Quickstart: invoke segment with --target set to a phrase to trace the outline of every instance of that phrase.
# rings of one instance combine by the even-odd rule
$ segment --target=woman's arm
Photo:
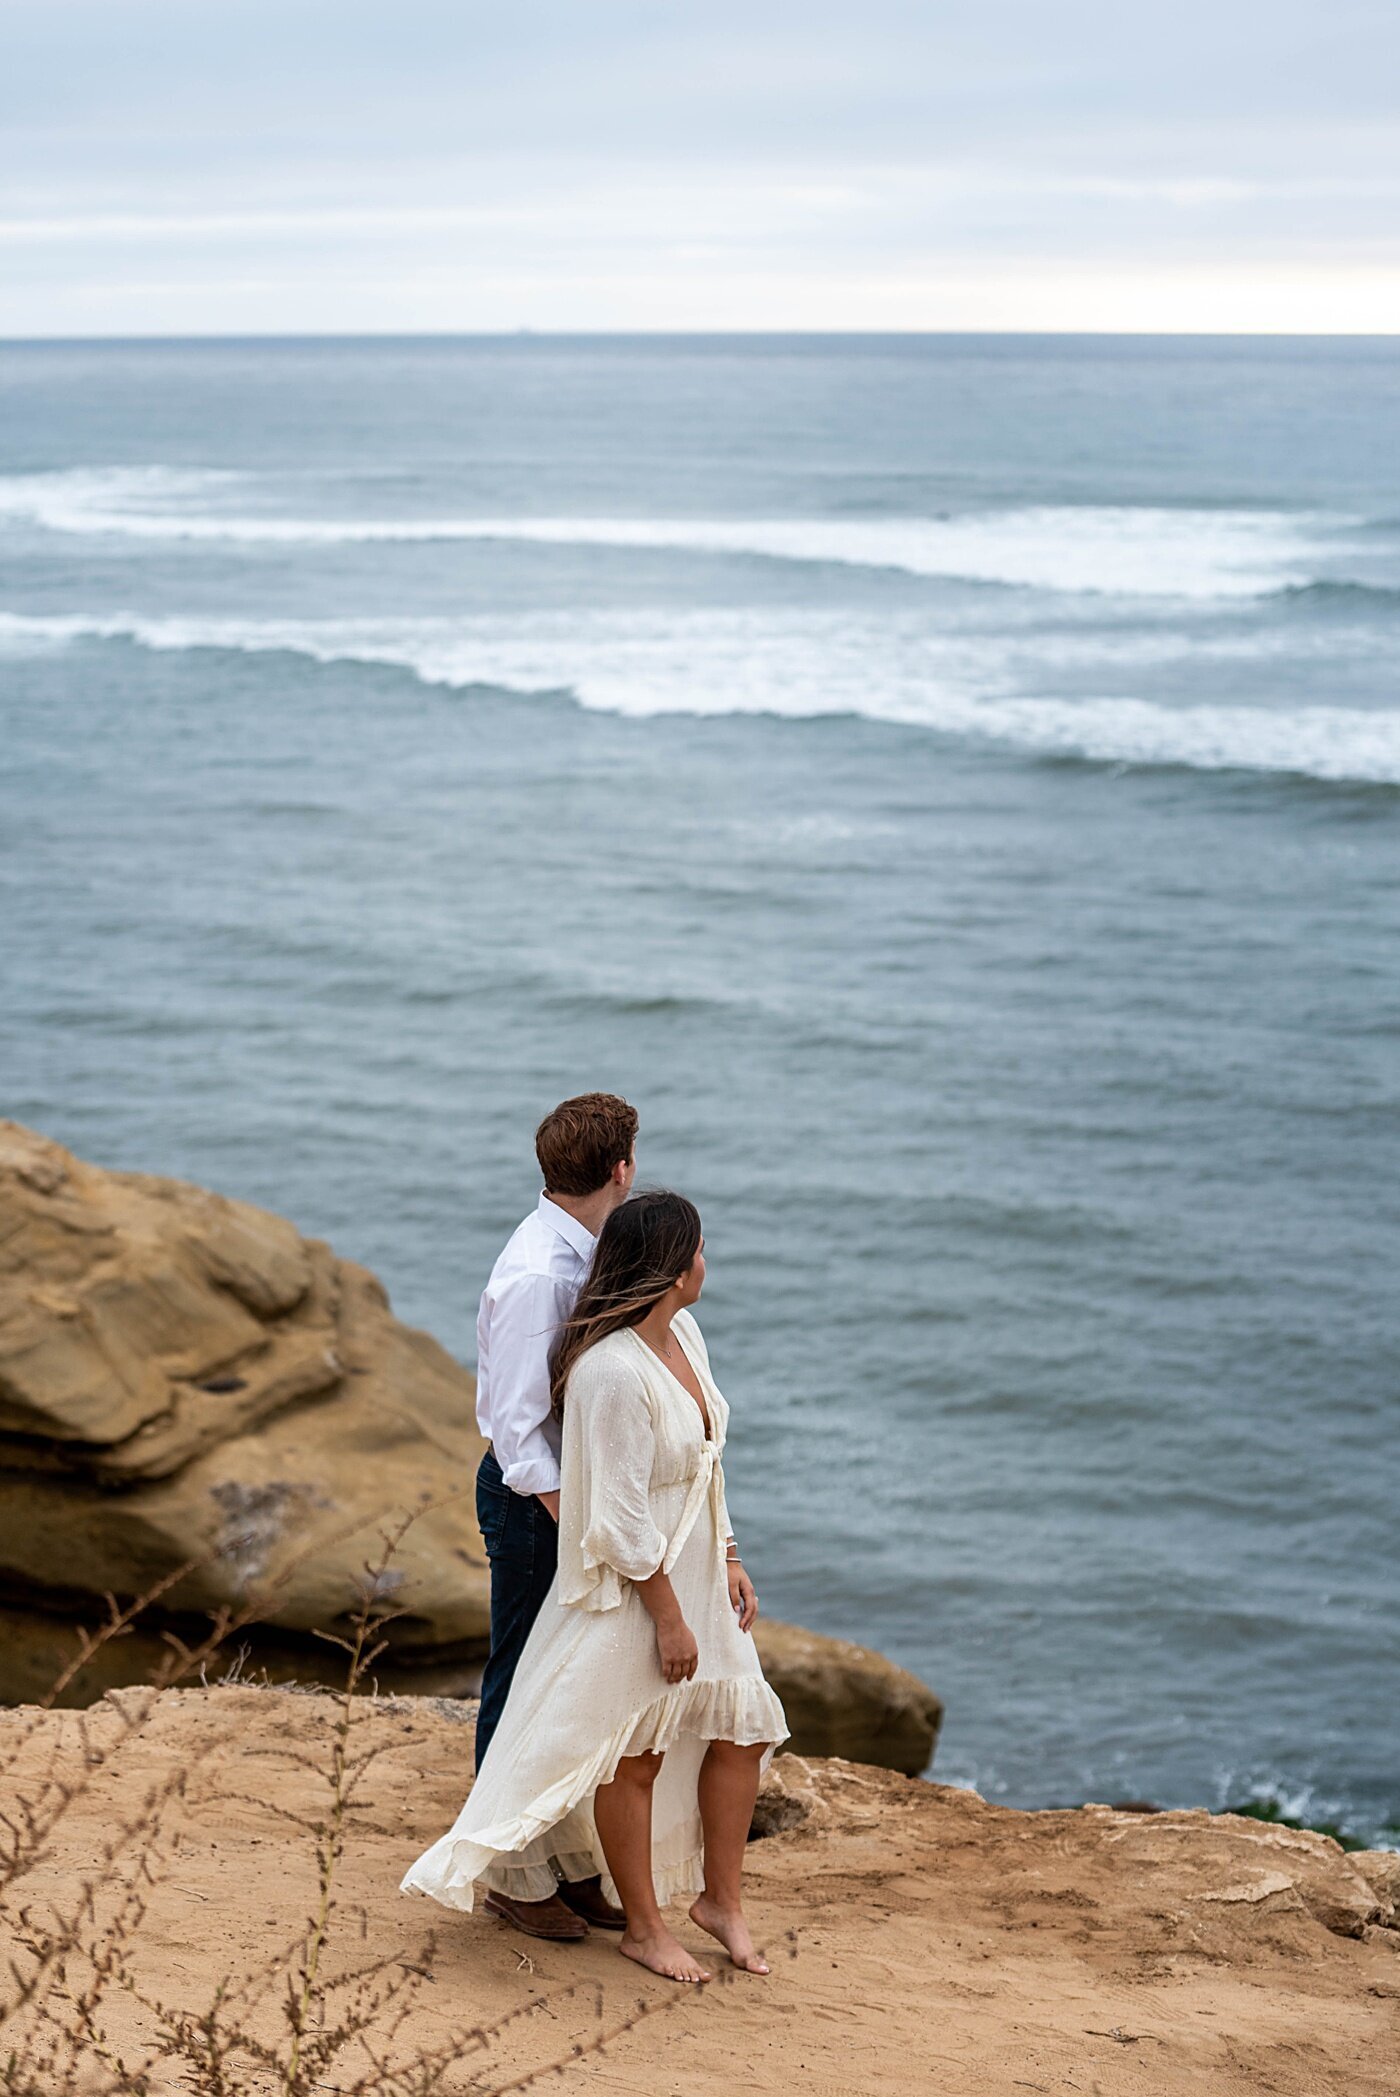
[[[685,1620],[668,1575],[659,1570],[646,1579],[635,1581],[634,1586],[653,1621],[659,1660],[665,1680],[672,1685],[694,1678],[698,1664],[698,1645]]]
[[[725,1537],[725,1574],[729,1580],[729,1608],[736,1611],[740,1620],[740,1631],[752,1631],[752,1624],[759,1613],[759,1597],[754,1592],[754,1584],[744,1569],[744,1560],[738,1556],[738,1545],[733,1537]]]
[[[561,1566],[572,1550],[580,1554],[586,1588],[597,1586],[604,1573],[613,1598],[605,1606],[619,1606],[621,1580],[641,1584],[661,1568],[667,1541],[653,1519],[650,1503],[650,1481],[656,1445],[645,1389],[635,1369],[618,1359],[605,1342],[587,1352],[573,1369],[565,1401],[563,1431],[563,1493],[561,1505]],[[581,1598],[565,1591],[565,1600]]]

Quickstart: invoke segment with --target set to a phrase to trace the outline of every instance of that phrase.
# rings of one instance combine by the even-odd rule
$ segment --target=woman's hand
[[[682,1615],[677,1614],[655,1623],[655,1628],[659,1662],[666,1682],[672,1685],[694,1678],[698,1665],[698,1645]]]
[[[667,1683],[673,1685],[693,1678],[698,1668],[698,1645],[685,1620],[668,1575],[659,1569],[652,1576],[635,1583],[636,1590],[653,1621],[660,1667]]]
[[[738,1614],[739,1628],[745,1632],[749,1631],[758,1614],[758,1605],[755,1591],[742,1564],[737,1560],[727,1562],[728,1587],[731,1605]]]

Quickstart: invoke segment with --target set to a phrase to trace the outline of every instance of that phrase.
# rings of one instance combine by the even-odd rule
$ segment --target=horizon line
[[[713,342],[794,341],[874,342],[881,341],[985,340],[1268,342],[1339,342],[1400,343],[1400,330],[1164,329],[1000,328],[879,328],[873,329],[775,328],[549,328],[519,326],[487,329],[303,330],[169,331],[138,333],[96,331],[82,334],[0,333],[0,348],[25,347],[193,345],[242,342],[246,343],[676,341]]]

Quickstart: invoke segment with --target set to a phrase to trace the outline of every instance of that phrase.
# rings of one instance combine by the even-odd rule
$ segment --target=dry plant
[[[628,2015],[604,2030],[602,1991],[579,1984],[548,1994],[536,1991],[497,2021],[455,2028],[429,2046],[414,2042],[410,2024],[435,1953],[431,1935],[411,1951],[335,1971],[331,1955],[342,1865],[353,1811],[384,1745],[356,1745],[356,1710],[395,1616],[393,1557],[416,1514],[382,1536],[382,1552],[363,1571],[347,1637],[319,1633],[346,1654],[329,1747],[321,1757],[295,1747],[271,1750],[324,1785],[324,1808],[312,1816],[261,1797],[256,1804],[293,1825],[315,1853],[317,1895],[303,1928],[256,1971],[225,1978],[202,2009],[167,2003],[151,1995],[139,1977],[139,1939],[151,1897],[179,1842],[171,1820],[199,1757],[149,1785],[115,1826],[68,1903],[26,1901],[26,1884],[51,1855],[63,1819],[147,1724],[162,1689],[206,1671],[229,1638],[267,1614],[273,1588],[213,1616],[207,1637],[193,1642],[165,1633],[169,1656],[148,1688],[123,1692],[73,1717],[73,1745],[56,1746],[28,1791],[12,1782],[22,1757],[57,1699],[109,1640],[118,1638],[195,1567],[183,1566],[138,1601],[123,1606],[109,1597],[107,1620],[98,1632],[80,1632],[77,1652],[41,1705],[18,1721],[0,1751],[0,1780],[9,1795],[0,1816],[0,1920],[10,1935],[6,1981],[0,1983],[0,2097],[147,2097],[174,2086],[196,2097],[401,2097],[437,2097],[457,2063],[486,2063],[505,2028],[539,2008],[595,1991],[595,2034],[560,2058],[505,2082],[470,2080],[477,2097],[507,2097],[555,2074],[683,1998],[680,1991],[636,2000]],[[141,2006],[150,2035],[137,2058],[122,2053],[108,2031],[105,2006],[118,1993]]]

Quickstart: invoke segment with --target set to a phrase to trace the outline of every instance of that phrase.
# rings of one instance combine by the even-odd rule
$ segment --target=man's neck
[[[545,1190],[546,1199],[576,1220],[596,1239],[606,1219],[623,1199],[621,1192],[611,1180],[593,1193],[583,1197],[576,1197]]]

